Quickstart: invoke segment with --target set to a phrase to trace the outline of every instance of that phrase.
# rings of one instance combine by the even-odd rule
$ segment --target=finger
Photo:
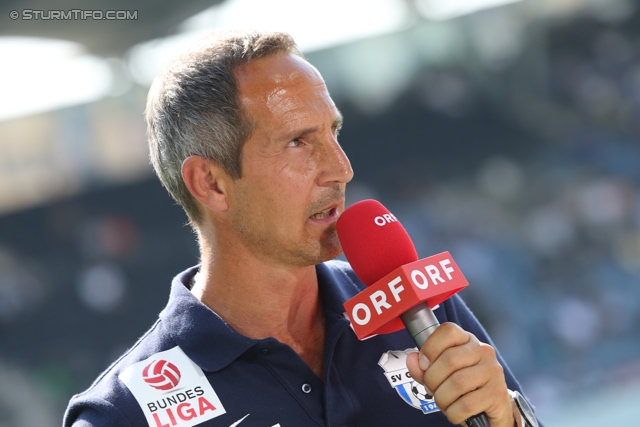
[[[457,325],[450,322],[442,324],[438,327],[435,330],[424,343],[421,349],[421,353],[425,355],[428,360],[433,361],[437,360],[441,353],[449,348],[465,344],[469,341],[471,334],[465,331]]]
[[[429,366],[430,363],[424,354],[422,354],[416,351],[408,354],[406,361],[409,372],[412,378],[417,381],[424,386],[424,378],[425,371]]]
[[[461,397],[448,406],[446,410],[441,407],[437,399],[436,398],[436,403],[446,416],[450,422],[457,425],[475,415],[482,413],[484,407],[488,404],[486,394],[484,394],[480,391],[476,390]]]
[[[449,405],[443,410],[437,397],[435,402],[443,411],[449,420],[455,424],[460,424],[465,420],[473,416],[483,412],[487,415],[491,426],[503,425],[509,427],[513,426],[513,418],[510,398],[505,387],[500,386],[499,381],[492,381],[482,387],[464,394]]]
[[[469,367],[475,366],[484,361],[488,363],[497,363],[494,349],[489,345],[479,342],[476,337],[470,334],[470,340],[465,344],[449,348],[440,354],[439,358],[432,362],[425,374],[424,379],[428,387],[432,390],[437,390],[443,382],[456,372]]]
[[[497,384],[500,384],[500,380],[504,375],[502,367],[497,364],[481,364],[459,370],[455,372],[451,375],[436,389],[434,394],[436,402],[441,409],[445,410],[461,398],[472,392],[482,389],[485,394],[490,396],[495,390],[491,389]]]

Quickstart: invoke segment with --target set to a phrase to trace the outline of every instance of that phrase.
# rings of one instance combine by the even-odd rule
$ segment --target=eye
[[[337,125],[339,126],[334,126],[332,129],[333,134],[336,139],[339,136],[341,128],[341,125]]]
[[[287,147],[298,147],[302,145],[302,142],[300,138],[297,138],[287,143]]]

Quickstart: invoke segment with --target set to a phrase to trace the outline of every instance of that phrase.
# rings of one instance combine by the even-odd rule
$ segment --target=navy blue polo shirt
[[[129,350],[100,376],[89,389],[71,399],[64,418],[64,427],[121,426],[183,427],[198,426],[250,427],[337,426],[418,426],[441,427],[452,425],[438,409],[429,393],[408,375],[405,358],[416,346],[406,331],[376,336],[363,341],[358,340],[344,315],[343,303],[365,288],[348,264],[331,260],[316,267],[326,317],[324,383],[290,347],[272,338],[257,340],[241,335],[192,295],[189,288],[197,267],[184,271],[173,280],[169,302],[151,329]],[[453,321],[483,341],[491,343],[485,331],[459,297],[453,296],[434,311],[440,322]],[[508,387],[514,391],[520,388],[502,359],[498,356],[504,368]]]

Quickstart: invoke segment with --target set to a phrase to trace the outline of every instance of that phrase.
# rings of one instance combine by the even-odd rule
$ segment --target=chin
[[[330,260],[335,258],[342,254],[342,248],[338,241],[337,236],[334,242],[332,238],[331,241],[326,242],[322,245],[321,254],[322,262]]]
[[[339,256],[342,252],[342,249],[332,251],[328,251],[321,256],[321,259],[319,263],[327,261],[334,259]]]
[[[309,249],[306,256],[304,256],[307,265],[316,265],[333,259],[339,256],[343,251],[334,228],[333,232],[323,236],[321,240],[312,243],[313,249],[309,246],[306,247]]]

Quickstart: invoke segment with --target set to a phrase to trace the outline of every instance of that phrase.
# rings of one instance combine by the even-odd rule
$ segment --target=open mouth
[[[336,207],[332,207],[317,213],[311,216],[311,219],[315,219],[320,220],[324,219],[329,218],[335,215],[336,211]]]

